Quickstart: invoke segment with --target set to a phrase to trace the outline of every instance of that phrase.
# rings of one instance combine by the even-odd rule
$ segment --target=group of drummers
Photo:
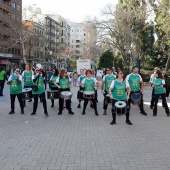
[[[99,114],[97,108],[97,101],[98,103],[97,94],[97,89],[101,86],[101,91],[104,97],[103,103],[103,107],[104,111],[103,115],[107,115],[107,109],[109,104],[113,105],[112,106],[112,115],[113,121],[109,124],[113,125],[116,124],[116,115],[126,115],[126,121],[125,121],[128,125],[132,125],[132,124],[129,118],[130,114],[131,103],[140,107],[140,114],[147,115],[144,109],[143,98],[143,91],[144,85],[143,81],[141,77],[138,73],[138,67],[134,66],[131,73],[124,79],[124,74],[122,70],[118,70],[118,72],[114,72],[112,68],[106,68],[106,75],[103,77],[101,85],[97,80],[93,74],[92,70],[87,70],[81,69],[80,74],[78,80],[79,85],[79,89],[77,93],[78,104],[77,108],[81,108],[81,101],[84,101],[82,115],[86,115],[86,108],[89,101],[90,105],[94,110],[97,117]],[[7,84],[11,85],[10,86],[11,110],[9,114],[15,114],[15,97],[17,96],[20,106],[21,110],[21,114],[24,114],[24,108],[26,105],[26,101],[31,102],[34,97],[33,108],[31,115],[35,115],[37,111],[39,97],[43,105],[45,115],[48,116],[47,105],[45,91],[46,91],[44,79],[45,73],[41,64],[37,64],[35,70],[33,71],[30,64],[26,64],[26,68],[21,75],[19,67],[14,72],[9,78]],[[71,99],[73,94],[70,90],[72,82],[70,78],[67,73],[67,70],[63,69],[59,72],[55,67],[52,72],[53,73],[49,81],[49,86],[50,90],[47,90],[47,98],[51,100],[51,107],[54,107],[54,103],[55,99],[59,99],[59,110],[58,115],[61,115],[65,106],[68,111],[68,114],[74,115],[71,106]],[[158,97],[161,96],[163,101],[163,105],[164,105],[167,116],[169,116],[169,108],[168,108],[165,95],[164,96],[165,90],[164,85],[165,83],[161,75],[159,70],[157,70],[154,75],[154,79],[152,81],[152,86],[154,90],[154,95],[153,116],[157,116],[157,109]],[[22,83],[25,86],[22,89]]]

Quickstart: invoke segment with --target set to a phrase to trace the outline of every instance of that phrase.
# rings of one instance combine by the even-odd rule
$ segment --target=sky
[[[41,8],[43,13],[53,13],[58,14],[65,18],[71,20],[69,21],[79,22],[83,21],[87,16],[90,16],[92,18],[96,16],[99,17],[102,9],[108,4],[110,4],[117,5],[115,4],[119,1],[117,0],[45,0],[23,0],[23,6],[26,5],[38,4],[36,6]]]

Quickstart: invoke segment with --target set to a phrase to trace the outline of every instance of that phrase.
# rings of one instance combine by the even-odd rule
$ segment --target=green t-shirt
[[[53,76],[52,74],[51,83],[52,84],[51,87],[58,87],[53,83],[57,81],[55,80],[59,77],[57,76]]]
[[[4,76],[6,73],[3,69],[0,73],[0,80],[4,80]]]
[[[24,71],[24,86],[32,86],[33,82],[32,81],[32,71],[26,72],[28,71]]]
[[[87,77],[86,75],[82,76],[81,74],[80,78],[80,82],[82,82],[84,78],[88,78]]]
[[[158,78],[155,78],[153,83],[154,85],[154,93],[157,94],[161,94],[165,93],[165,88],[163,88],[162,79]]]
[[[130,87],[132,92],[135,92],[140,91],[140,75],[138,74],[130,74],[129,77],[129,81]]]
[[[38,91],[34,92],[36,91],[32,91],[32,94],[43,94],[41,93],[45,92],[44,81],[43,82],[43,78],[40,74],[39,78],[39,82],[38,79],[36,82],[33,82],[33,85],[37,85],[37,81],[38,81]],[[38,76],[34,75],[34,79]]]
[[[16,76],[12,75],[12,81],[10,85],[10,94],[18,94],[22,93],[22,83],[18,83],[16,79]]]
[[[114,84],[113,91],[112,95],[115,100],[126,100],[126,82],[124,81],[120,82],[116,80],[115,80]]]
[[[62,89],[66,89],[70,88],[69,79],[65,77],[64,78],[60,78],[59,81],[59,85],[61,88]]]
[[[105,90],[108,91],[112,82],[115,78],[115,76],[114,75],[108,76],[110,75],[106,75],[105,78]]]
[[[84,91],[94,91],[95,89],[95,83],[93,79],[91,77],[90,79],[86,78],[84,84]]]

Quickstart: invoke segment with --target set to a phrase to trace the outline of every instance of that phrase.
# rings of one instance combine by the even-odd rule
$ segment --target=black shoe
[[[153,114],[153,116],[157,116],[157,114]]]
[[[116,121],[113,121],[109,124],[112,125],[116,124]]]
[[[131,121],[129,120],[124,121],[129,125],[132,125]]]
[[[31,99],[27,102],[32,102],[32,99]]]
[[[74,112],[70,111],[69,110],[68,114],[74,114]]]
[[[53,105],[52,103],[51,108],[55,106]]]
[[[96,116],[99,116],[98,112],[95,112]]]
[[[167,113],[168,118],[170,115],[170,113]]]
[[[33,112],[29,115],[35,115],[36,113],[37,112]]]
[[[153,106],[150,105],[150,109],[153,109]]]
[[[60,111],[59,110],[58,115],[61,115],[63,113]]]
[[[44,112],[45,116],[49,117],[48,116],[48,112],[46,112],[48,111]]]
[[[144,115],[146,115],[148,114],[144,111],[139,112]]]
[[[78,104],[77,108],[81,108],[81,106],[82,105]]]
[[[106,109],[103,114],[103,115],[107,115]]]
[[[11,110],[9,113],[10,114],[14,114],[15,112]]]
[[[83,110],[82,115],[85,115],[85,111],[84,112]]]
[[[22,114],[24,114],[24,110],[22,108],[21,113]]]
[[[90,107],[93,108],[94,108],[92,103],[91,105],[90,103]]]

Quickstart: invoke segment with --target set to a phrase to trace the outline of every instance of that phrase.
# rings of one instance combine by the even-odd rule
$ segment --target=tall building
[[[21,66],[23,60],[22,59],[22,50],[20,42],[19,43],[20,34],[22,27],[22,0],[0,0],[0,65],[3,65],[6,69],[10,69],[7,67],[12,64],[14,65]]]

